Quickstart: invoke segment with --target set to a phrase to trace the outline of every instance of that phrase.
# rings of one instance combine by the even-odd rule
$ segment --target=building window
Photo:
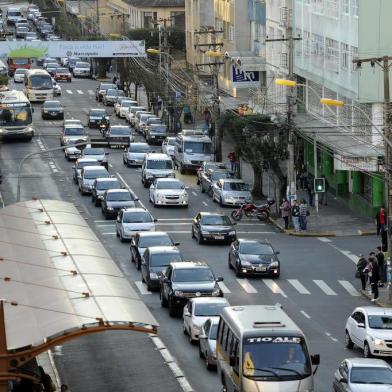
[[[351,60],[357,59],[358,57],[358,48],[353,46],[351,46]],[[352,71],[356,71],[357,69],[357,65],[354,63],[352,63]]]
[[[324,56],[324,37],[320,35],[316,34],[312,34],[312,41],[311,54],[315,56],[322,57]]]
[[[351,15],[355,17],[358,17],[359,15],[359,3],[358,5],[359,0],[351,0]]]
[[[369,175],[365,173],[362,173],[361,194],[361,196],[370,201],[372,198],[372,177]]]
[[[223,29],[223,24],[222,20],[221,20],[218,18],[216,18],[215,21],[216,30],[218,31],[222,31]]]
[[[348,15],[350,11],[349,6],[349,0],[342,0],[342,13]]]
[[[346,70],[349,68],[349,64],[350,50],[349,45],[345,43],[341,43],[341,68]]]
[[[311,47],[311,36],[309,31],[303,31],[303,39],[304,55],[308,57],[310,55]]]
[[[294,42],[296,56],[301,56],[302,54],[302,42],[300,41],[295,43]],[[296,31],[296,37],[301,37],[301,29],[297,28]]]
[[[329,70],[334,72],[338,72],[339,50],[339,45],[338,41],[331,39],[327,37],[325,40],[326,50],[326,65]]]
[[[155,12],[144,12],[143,14],[144,28],[153,28],[154,26],[154,22],[157,18],[157,13]]]
[[[313,12],[322,14],[324,11],[324,0],[311,0],[312,4],[312,10]]]
[[[234,26],[231,24],[227,24],[229,25],[228,34],[228,38],[230,41],[234,41],[235,39],[235,33]]]
[[[338,4],[338,0],[326,0],[326,6],[325,11],[326,9],[326,15],[329,17],[337,18],[339,15]]]
[[[185,12],[183,11],[171,11],[170,15],[171,21],[171,27],[174,27],[180,29],[185,29]]]

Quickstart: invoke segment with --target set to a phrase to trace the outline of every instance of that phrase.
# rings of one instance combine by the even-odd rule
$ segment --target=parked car
[[[217,333],[219,321],[219,318],[214,318],[206,320],[203,325],[200,332],[199,337],[199,357],[204,359],[206,368],[209,370],[216,367],[217,363],[216,348]]]
[[[271,244],[267,240],[237,239],[230,247],[228,258],[228,265],[230,269],[234,269],[237,277],[246,276],[269,276],[273,278],[278,278],[280,275],[280,262],[278,258],[279,251],[275,251]]]
[[[116,115],[121,118],[126,118],[126,114],[132,106],[136,106],[138,105],[137,101],[131,100],[130,98],[126,97],[120,97],[116,103],[115,102],[114,108]]]
[[[161,123],[161,119],[160,118],[153,114],[144,114],[146,115],[141,115],[139,121],[138,121],[136,130],[143,135],[146,136],[146,131],[148,127],[148,121],[151,120],[151,121],[154,120],[159,124]]]
[[[196,175],[197,173],[197,185],[199,185],[201,175],[211,169],[212,170],[228,170],[225,164],[226,163],[220,162],[206,161],[202,163],[202,165],[197,170]]]
[[[140,232],[135,235],[132,239],[130,248],[131,254],[131,261],[135,263],[138,270],[140,270],[141,266],[142,257],[146,249],[151,247],[160,246],[176,246],[180,244],[172,240],[168,233],[160,231],[156,231],[154,232]]]
[[[153,218],[149,211],[144,208],[128,208],[120,211],[117,217],[116,224],[116,234],[120,239],[121,242],[123,242],[130,239],[134,236],[139,232],[150,231],[155,231],[155,223],[157,220]]]
[[[125,125],[111,125],[108,130],[106,134],[106,139],[110,148],[119,147],[125,148],[129,146],[134,140],[134,136],[132,131],[130,127]]]
[[[94,182],[96,178],[110,177],[109,172],[102,166],[98,166],[95,165],[91,166],[84,166],[81,170],[80,175],[78,178],[78,186],[79,190],[82,195],[91,194],[92,187]]]
[[[130,125],[134,127],[137,132],[139,128],[138,128],[137,124],[141,115],[146,114],[147,114],[150,116],[154,115],[150,112],[144,109],[143,110],[139,110],[134,112],[134,116],[132,117],[130,117]],[[131,114],[134,110],[132,107],[131,112]]]
[[[210,242],[222,241],[230,243],[236,240],[236,231],[234,227],[235,223],[233,223],[227,215],[213,212],[199,212],[193,220],[192,225],[192,238],[196,238],[199,244],[209,241]]]
[[[105,192],[101,204],[102,213],[105,215],[105,219],[116,218],[119,211],[123,209],[135,207],[135,202],[139,199],[127,189],[110,189]]]
[[[221,179],[233,179],[234,177],[234,173],[230,171],[226,170],[218,169],[219,170],[210,169],[206,172],[202,172],[199,178],[199,184],[201,193],[207,192],[207,193],[211,198],[213,193],[212,189],[216,182],[220,180]]]
[[[109,88],[111,89],[107,89],[105,94],[103,95],[102,99],[102,103],[106,106],[114,106],[114,105],[117,101],[119,97],[124,97],[125,95],[123,91],[116,88]]]
[[[124,187],[116,177],[104,177],[102,178],[96,178],[92,186],[91,192],[92,198],[92,202],[93,202],[95,206],[100,206],[102,200],[104,196],[105,191],[109,190],[110,189],[123,189]]]
[[[176,139],[175,137],[166,137],[162,144],[162,152],[166,154],[172,158],[174,157],[174,150]]]
[[[182,255],[180,251],[177,247],[173,246],[155,246],[146,249],[142,257],[141,267],[142,281],[145,282],[149,291],[155,290],[159,290],[160,284],[159,279],[159,275],[166,270],[167,266],[172,262],[180,262],[184,261]]]
[[[168,205],[172,206],[176,205],[184,207],[188,207],[188,194],[185,186],[183,182],[178,179],[172,178],[158,178],[154,180],[149,189],[149,199],[151,203],[153,203],[154,207]]]
[[[110,119],[110,117],[106,110],[107,109],[96,108],[94,108],[89,110],[88,117],[88,127],[90,128],[94,128],[99,127],[104,116],[107,121],[111,120]]]
[[[239,206],[243,204],[252,202],[252,197],[249,185],[240,179],[221,179],[212,185],[212,197],[213,201],[217,201],[221,206],[229,205],[230,206]]]
[[[61,81],[71,82],[72,80],[72,76],[68,69],[64,67],[57,67],[54,73],[54,80],[55,78],[56,82]]]
[[[190,298],[195,297],[223,297],[223,293],[219,286],[218,282],[224,281],[222,277],[216,278],[210,266],[204,262],[186,261],[188,262],[174,262],[169,264],[164,274],[160,275],[160,291],[161,307],[169,307],[169,316],[174,317],[182,313],[184,307]]]
[[[23,83],[24,81],[24,77],[27,71],[27,69],[25,69],[17,68],[14,73],[13,77],[14,83]]]
[[[132,125],[135,114],[138,111],[146,111],[146,108],[141,106],[131,106],[127,112],[125,113],[125,117],[126,121]]]
[[[392,309],[373,306],[356,307],[353,312],[347,319],[345,330],[345,345],[349,350],[356,346],[363,350],[363,354],[365,358],[375,356],[392,357]]]
[[[392,369],[388,363],[380,359],[356,358],[350,358],[342,361],[342,362],[334,375],[332,390],[335,392],[385,392],[392,390]]]
[[[51,100],[49,101],[45,101],[42,106],[41,109],[41,113],[42,119],[64,119],[64,110],[60,102],[60,101]]]
[[[97,160],[88,158],[80,158],[74,163],[76,164],[72,166],[73,180],[75,184],[78,184],[78,180],[81,174],[81,171],[84,167],[89,166],[100,166],[100,164]]]
[[[117,87],[115,84],[109,83],[100,83],[96,90],[96,100],[100,102],[101,102],[103,98],[106,94],[107,90],[112,89],[117,89]]]
[[[123,161],[124,165],[128,166],[134,166],[139,165],[140,167],[143,163],[146,154],[150,152],[150,148],[148,144],[143,142],[139,143],[133,143],[135,142],[131,143],[127,149],[124,149],[123,157]]]

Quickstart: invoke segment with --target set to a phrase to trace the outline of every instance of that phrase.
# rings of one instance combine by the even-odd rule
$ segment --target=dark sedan
[[[110,189],[105,192],[101,204],[102,212],[106,219],[115,219],[119,211],[124,208],[128,208],[135,207],[135,203],[138,199],[129,190],[125,189]]]
[[[230,243],[236,240],[236,231],[234,227],[236,223],[231,222],[230,218],[226,215],[218,213],[201,212],[193,219],[192,228],[192,238],[197,238],[199,245],[208,241],[213,242],[217,241],[220,242],[226,242]]]
[[[277,255],[280,253],[274,250],[270,243],[264,240],[255,240],[239,239],[231,245],[229,252],[228,261],[229,268],[234,270],[237,277],[244,276],[263,276],[267,275],[277,279],[280,275],[280,262]]]
[[[99,127],[104,116],[108,122],[110,118],[106,110],[104,109],[97,108],[93,108],[92,110],[91,108],[88,114],[88,127],[90,128],[94,128]]]
[[[64,110],[59,101],[45,101],[41,107],[41,111],[42,119],[64,119]]]

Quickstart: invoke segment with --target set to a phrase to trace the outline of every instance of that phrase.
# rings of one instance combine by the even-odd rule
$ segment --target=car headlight
[[[113,210],[113,207],[107,207],[107,210]]]
[[[221,292],[219,288],[217,288],[213,290],[212,295],[213,296],[218,296],[222,293]]]
[[[46,109],[43,110],[44,113],[48,113],[48,110]]]
[[[230,230],[229,235],[235,235],[236,233],[234,230],[232,231],[231,232]]]
[[[183,292],[179,290],[175,290],[174,293],[175,296],[181,297],[185,294]]]
[[[103,195],[98,195],[97,198],[103,200]]]
[[[270,267],[275,268],[279,267],[279,262],[277,261],[273,261],[272,263],[271,261]]]
[[[150,279],[158,279],[158,277],[157,273],[153,272],[151,272],[150,275]]]
[[[191,160],[187,159],[184,159],[184,163],[187,164],[191,164]]]
[[[383,345],[383,343],[384,343],[382,339],[377,338],[370,336],[369,335],[370,340],[376,345]]]
[[[152,173],[148,172],[145,172],[145,178],[153,178],[154,177]]]
[[[1,129],[0,127],[0,134],[4,133],[4,129]]]
[[[203,235],[207,235],[210,233],[207,231],[203,231],[202,229],[201,234]]]

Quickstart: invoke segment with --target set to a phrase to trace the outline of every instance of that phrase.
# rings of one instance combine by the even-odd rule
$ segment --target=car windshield
[[[161,124],[162,122],[160,118],[152,118],[148,119],[148,124]]]
[[[25,65],[29,64],[29,59],[25,58],[21,58],[17,59],[12,59],[12,62],[17,65]]]
[[[68,69],[64,68],[57,68],[56,71],[58,73],[69,73]]]
[[[105,110],[103,109],[99,109],[97,110],[91,110],[90,112],[90,116],[97,116],[101,117],[105,115],[106,116],[107,114]]]
[[[385,367],[363,367],[356,366],[351,369],[350,380],[351,383],[360,384],[383,384],[392,385],[392,369]]]
[[[24,126],[28,125],[32,123],[32,113],[30,105],[24,104],[20,104],[20,107],[14,107],[4,108],[0,109],[0,126],[6,126],[4,127],[13,126]]]
[[[34,89],[52,89],[53,87],[53,82],[51,77],[48,73],[47,75],[34,75],[30,77],[31,83],[31,87]]]
[[[131,194],[130,192],[110,192],[109,194],[108,192],[107,199],[109,201],[133,201],[134,199]]]
[[[209,339],[212,340],[216,340],[217,338],[217,334],[218,326],[217,324],[213,324],[210,329],[209,335]]]
[[[78,127],[68,127],[64,129],[64,135],[67,136],[74,136],[85,135],[85,133],[84,128]]]
[[[105,154],[105,150],[102,148],[85,148],[83,152],[83,155],[103,155]]]
[[[185,187],[183,183],[179,181],[157,181],[156,185],[156,189],[173,189],[177,190],[184,189]]]
[[[195,305],[195,310],[194,312],[195,316],[204,317],[215,316],[219,316],[221,313],[223,308],[229,305],[222,303],[201,303]]]
[[[121,107],[129,107],[131,106],[133,102],[131,101],[125,101],[125,100],[121,102]]]
[[[85,68],[89,69],[90,68],[90,64],[88,63],[81,62],[77,62],[75,66],[75,67],[80,68]]]
[[[117,180],[115,181],[101,181],[97,183],[96,189],[100,190],[115,189],[119,189],[121,188],[121,184]]]
[[[214,181],[218,181],[220,179],[233,178],[233,173],[229,172],[220,172],[216,171],[211,174],[211,180]]]
[[[130,128],[126,127],[122,127],[120,128],[111,128],[110,133],[112,135],[127,135],[129,136],[131,132]]]
[[[76,166],[77,169],[80,169],[87,166],[100,166],[100,163],[97,161],[93,162],[95,161],[85,162],[87,161],[81,161],[83,162],[78,162]]]
[[[56,70],[58,66],[59,65],[55,63],[51,63],[47,65],[47,69],[48,69],[51,68],[49,69],[55,68]]]
[[[168,266],[170,262],[182,262],[183,260],[181,254],[178,252],[174,252],[172,253],[168,253],[152,254],[150,257],[150,261],[149,259],[150,266],[155,267],[161,267]]]
[[[152,236],[140,237],[139,240],[138,247],[143,248],[145,248],[155,246],[171,246],[173,245],[172,241],[168,235],[156,235]]]
[[[108,89],[107,92],[107,96],[117,96],[119,92],[118,91],[117,89]]]
[[[20,74],[24,75],[27,71],[26,69],[16,69],[15,74]]]
[[[145,144],[138,144],[140,145],[131,144],[129,148],[129,152],[144,153],[146,153],[150,151],[150,149],[149,145]]]
[[[124,213],[123,218],[123,223],[140,223],[153,222],[153,219],[149,212],[145,211],[137,211],[133,212],[128,212]]]
[[[223,186],[223,189],[227,191],[249,191],[249,188],[247,184],[240,182],[225,182]]]
[[[95,179],[99,177],[108,177],[109,175],[109,173],[105,171],[101,170],[90,170],[86,172],[85,171],[84,178],[87,179]]]
[[[173,162],[170,160],[154,160],[148,159],[147,161],[146,168],[149,169],[173,169]]]
[[[392,316],[380,315],[369,315],[368,318],[369,327],[373,329],[392,329]]]
[[[239,250],[241,254],[260,255],[271,255],[275,254],[271,246],[267,244],[258,242],[254,241],[256,242],[245,242],[240,244],[240,248]]]
[[[175,139],[167,139],[167,145],[174,146],[175,146],[176,142],[175,143]]]
[[[243,373],[245,377],[252,378],[263,377],[263,378],[283,380],[296,380],[311,376],[311,366],[309,356],[305,342],[301,337],[283,336],[263,336],[261,337],[253,337],[245,338],[243,344]]]
[[[47,108],[57,108],[61,107],[61,105],[59,101],[46,101],[43,106]]]
[[[173,276],[172,281],[175,282],[211,282],[215,280],[212,271],[208,268],[176,268],[173,272]]]
[[[153,132],[165,134],[166,132],[166,126],[157,124],[153,124],[150,128],[151,131]]]
[[[232,224],[230,220],[227,216],[223,215],[206,215],[201,218],[201,224],[204,225],[214,225],[212,226],[222,225],[227,226]]]
[[[184,151],[187,153],[195,153],[208,154],[212,154],[213,149],[212,147],[212,143],[208,142],[186,141],[184,144]]]
[[[100,90],[105,90],[114,89],[117,87],[113,84],[103,84],[100,86]]]

